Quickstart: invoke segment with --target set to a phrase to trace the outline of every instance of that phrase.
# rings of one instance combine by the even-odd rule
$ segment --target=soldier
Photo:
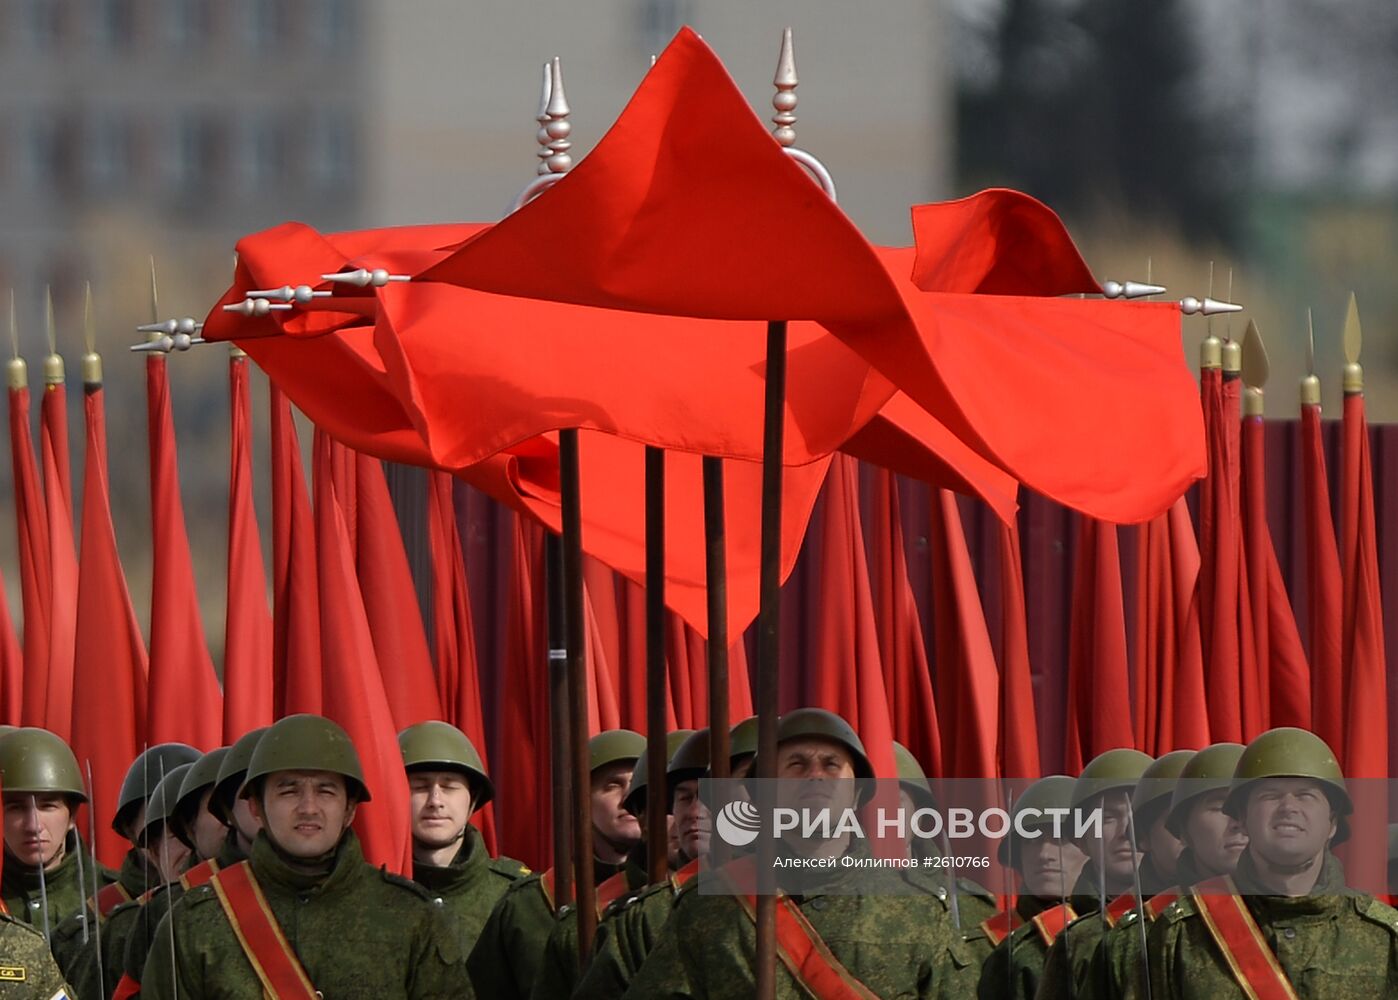
[[[209,797],[208,810],[228,827],[232,849],[243,859],[249,856],[260,826],[247,800],[239,796],[253,753],[268,727],[262,727],[248,732],[235,741],[220,763],[217,777]]]
[[[0,893],[6,910],[17,918],[41,928],[47,938],[67,917],[82,913],[87,888],[79,881],[80,852],[85,848],[75,828],[73,814],[87,799],[76,760],[70,748],[56,735],[44,729],[24,727],[0,736],[0,789],[3,793],[4,817],[4,862]],[[99,872],[99,881],[111,882],[111,873]]]
[[[522,1000],[529,996],[557,911],[554,889],[554,871],[521,879],[511,886],[493,909],[467,962],[477,993],[484,997]],[[629,852],[642,836],[634,815],[623,809],[622,802],[637,761],[645,753],[646,739],[633,731],[621,729],[602,732],[589,740],[590,788],[595,884],[599,886],[621,870]]]
[[[428,721],[404,729],[397,738],[409,780],[415,881],[426,888],[453,918],[464,954],[472,949],[490,912],[509,886],[530,871],[524,864],[506,857],[491,859],[479,832],[470,822],[471,817],[493,797],[493,785],[474,746],[461,730],[442,721]]]
[[[954,939],[948,922],[926,907],[925,896],[901,868],[853,866],[869,853],[832,827],[832,837],[782,840],[777,858],[802,865],[797,894],[777,894],[777,994],[783,997],[820,995],[821,983],[837,982],[850,996],[939,996],[938,968]],[[743,857],[714,874],[732,887],[729,894],[695,892],[696,879],[680,889],[673,913],[625,996],[636,998],[751,997],[755,988],[754,950],[756,901],[739,882],[756,871],[753,859]],[[779,720],[776,774],[784,779],[776,795],[780,804],[794,808],[827,809],[837,815],[869,798],[872,770],[860,739],[842,718],[820,709],[797,709]],[[828,860],[827,867],[804,867]]]
[[[757,740],[757,717],[753,715],[734,725],[730,730],[730,779],[745,779],[749,774],[755,759]]]
[[[17,1000],[70,1000],[74,995],[72,989],[65,981],[41,932],[7,913],[0,912],[0,996]]]
[[[1013,912],[1001,912],[981,924],[979,929],[993,949],[982,964],[976,993],[980,1000],[1032,1000],[1038,988],[1047,952],[1063,929],[1077,914],[1064,899],[1066,887],[1076,885],[1089,859],[1071,836],[1072,826],[1067,819],[1056,825],[1053,811],[1071,809],[1075,778],[1055,774],[1032,783],[1012,804],[1012,830],[1033,836],[1007,836],[999,845],[998,860],[1019,874],[1019,896]]]
[[[1241,822],[1249,841],[1231,878],[1225,874],[1196,883],[1191,892],[1167,907],[1151,928],[1149,947],[1150,992],[1153,999],[1287,997],[1346,1000],[1398,996],[1398,911],[1366,894],[1346,888],[1342,868],[1329,849],[1345,838],[1352,805],[1342,772],[1330,748],[1317,735],[1298,729],[1280,728],[1261,734],[1249,744],[1239,759],[1223,810]]]
[[[1048,952],[1036,996],[1048,1000],[1082,996],[1093,956],[1105,932],[1136,905],[1135,889],[1141,857],[1130,826],[1132,791],[1154,761],[1148,755],[1128,747],[1106,751],[1089,762],[1075,783],[1071,806],[1083,817],[1101,809],[1100,837],[1088,835],[1078,841],[1089,860],[1073,891],[1072,905],[1078,916],[1059,934]]]

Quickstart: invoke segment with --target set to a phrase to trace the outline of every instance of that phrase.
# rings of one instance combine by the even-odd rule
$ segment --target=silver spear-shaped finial
[[[1101,283],[1104,296],[1109,299],[1137,299],[1162,294],[1167,290],[1165,286],[1150,283],[1131,280],[1120,282],[1112,280],[1106,280]]]
[[[173,351],[187,351],[194,345],[206,343],[198,334],[203,328],[203,323],[189,316],[164,320],[159,320],[158,288],[155,263],[153,254],[150,258],[150,301],[152,322],[138,326],[136,330],[147,334],[146,342],[130,346],[131,352],[167,354]]]
[[[788,26],[783,32],[777,67],[773,80],[776,91],[771,102],[776,112],[772,119],[774,125],[773,136],[784,152],[808,171],[833,202],[837,199],[835,185],[830,172],[818,158],[795,145],[796,137],[795,131],[797,96],[795,92],[799,82],[795,64],[792,31]]]
[[[543,65],[543,79],[538,113],[535,118],[539,125],[536,135],[539,144],[537,176],[523,188],[511,203],[506,214],[510,214],[532,200],[563,177],[573,166],[570,137],[572,125],[568,119],[571,113],[564,91],[560,57],[556,57]]]

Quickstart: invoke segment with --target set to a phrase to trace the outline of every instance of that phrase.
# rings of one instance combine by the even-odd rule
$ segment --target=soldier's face
[[[1236,870],[1238,859],[1248,843],[1248,838],[1240,821],[1229,816],[1222,809],[1228,793],[1225,788],[1199,796],[1192,804],[1186,816],[1182,831],[1184,843],[1191,849],[1196,864],[1204,875],[1230,875]]]
[[[1091,860],[1102,865],[1104,874],[1109,881],[1118,884],[1130,881],[1141,856],[1132,848],[1130,832],[1128,826],[1130,811],[1129,794],[1123,791],[1105,793],[1100,802],[1103,818],[1100,841],[1090,841],[1081,844]]]
[[[222,848],[228,832],[224,824],[207,810],[213,793],[212,787],[203,793],[199,807],[188,832],[192,837],[200,857],[204,859],[214,859]]]
[[[178,879],[190,855],[190,849],[172,833],[167,824],[158,836],[149,842],[147,850],[150,857],[165,882],[172,882]]]
[[[410,800],[413,837],[422,846],[439,850],[457,842],[462,836],[471,814],[471,791],[465,776],[454,771],[418,771],[409,774]]]
[[[679,782],[675,787],[674,818],[681,850],[689,861],[708,855],[711,829],[711,814],[700,798],[698,778]]]
[[[1294,867],[1318,857],[1336,833],[1337,824],[1330,802],[1320,784],[1305,778],[1274,778],[1259,781],[1248,794],[1244,816],[1244,825],[1249,841],[1249,851],[1276,867]]]
[[[4,838],[6,850],[24,866],[52,868],[62,861],[66,836],[73,827],[70,805],[64,797],[55,795],[18,794],[4,796]]]
[[[253,812],[250,799],[239,798],[234,802],[231,812],[234,823],[234,828],[242,842],[245,850],[249,848],[255,839],[258,832],[262,827],[261,819]]]
[[[591,818],[595,832],[604,838],[613,848],[624,852],[641,840],[641,829],[637,818],[621,806],[625,791],[630,782],[634,766],[633,762],[621,761],[598,768],[591,774]]]
[[[1057,899],[1071,892],[1088,860],[1087,856],[1076,843],[1068,839],[1054,839],[1045,833],[1036,839],[1023,838],[1017,845],[1025,893],[1047,899]]]
[[[852,757],[842,744],[830,740],[802,737],[783,742],[778,748],[776,776],[780,779],[777,796],[781,806],[812,813],[828,809],[837,820],[846,809],[853,809],[858,795]]]
[[[307,859],[319,858],[333,850],[353,820],[356,804],[350,800],[344,778],[340,775],[322,771],[277,771],[265,778],[260,796],[251,797],[253,814],[259,818],[268,834],[281,849],[293,857]]]

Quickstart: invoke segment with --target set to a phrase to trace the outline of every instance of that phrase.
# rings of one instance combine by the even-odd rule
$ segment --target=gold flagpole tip
[[[61,385],[65,380],[65,372],[63,360],[56,352],[56,327],[51,286],[45,286],[45,331],[49,352],[44,360],[43,367],[45,385]]]
[[[100,386],[103,380],[102,361],[96,350],[96,325],[91,283],[89,280],[85,285],[84,308],[84,336],[86,351],[82,359],[81,369],[83,383],[87,386]]]
[[[1242,345],[1235,340],[1228,339],[1223,341],[1220,348],[1221,360],[1221,366],[1225,376],[1238,376],[1242,369]]]
[[[1348,302],[1342,337],[1343,348],[1346,362],[1343,371],[1343,390],[1346,394],[1361,393],[1363,389],[1363,371],[1359,361],[1362,345],[1362,332],[1355,293],[1351,292]]]
[[[1242,411],[1244,417],[1262,417],[1264,413],[1264,388],[1270,374],[1270,364],[1263,341],[1254,320],[1249,320],[1242,342],[1242,376],[1245,388],[1242,399]]]
[[[15,390],[27,388],[27,365],[19,354],[19,339],[15,295],[12,287],[9,296],[9,329],[12,351],[12,357],[7,364],[7,383],[10,389]]]

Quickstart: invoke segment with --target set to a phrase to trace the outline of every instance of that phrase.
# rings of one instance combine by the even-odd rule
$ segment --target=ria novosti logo
[[[721,839],[730,846],[743,847],[750,844],[758,837],[760,830],[760,816],[757,809],[750,801],[735,799],[724,805],[715,817],[714,826]]]

